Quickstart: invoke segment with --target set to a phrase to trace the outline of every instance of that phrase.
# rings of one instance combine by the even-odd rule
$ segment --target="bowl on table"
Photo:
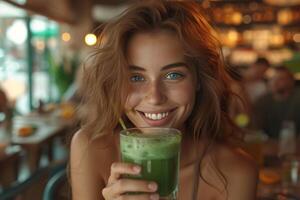
[[[18,129],[17,134],[18,136],[23,137],[28,137],[34,134],[36,131],[38,127],[34,125],[30,125],[31,124],[27,125],[23,125]]]

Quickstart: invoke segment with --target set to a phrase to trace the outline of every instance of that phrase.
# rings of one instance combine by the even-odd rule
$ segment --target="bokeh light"
[[[88,34],[85,36],[85,42],[88,46],[92,46],[96,44],[97,42],[97,38],[95,34],[90,34],[92,33]]]

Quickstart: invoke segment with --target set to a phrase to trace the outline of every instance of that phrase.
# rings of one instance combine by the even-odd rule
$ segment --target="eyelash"
[[[167,79],[172,80],[177,80],[182,78],[185,76],[183,74],[176,72],[171,72],[167,74],[166,77]],[[176,75],[178,77],[174,78],[173,76],[173,78],[169,78],[167,77],[172,75]]]
[[[130,81],[133,82],[138,82],[145,81],[145,78],[143,76],[136,74],[134,76],[133,74],[130,78]]]
[[[184,76],[182,73],[176,72],[170,72],[165,75],[165,79],[172,81],[177,80],[179,80],[185,77]],[[145,77],[139,74],[135,74],[130,77],[130,81],[135,83],[136,82],[143,82],[147,79],[143,78]],[[172,76],[176,76],[175,78],[173,77],[169,77]]]

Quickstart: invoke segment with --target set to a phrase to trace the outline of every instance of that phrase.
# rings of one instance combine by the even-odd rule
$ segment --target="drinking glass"
[[[244,138],[245,144],[245,149],[254,159],[261,167],[264,163],[264,161],[263,148],[264,142],[266,142],[268,138],[263,132],[259,131],[254,131],[246,134]]]
[[[136,128],[121,130],[120,141],[121,158],[123,162],[132,163],[140,165],[142,169],[140,175],[127,175],[131,178],[152,181],[156,182],[158,185],[158,192],[160,196],[160,199],[167,200],[177,200],[178,185],[179,163],[180,152],[181,134],[179,130],[171,128]]]

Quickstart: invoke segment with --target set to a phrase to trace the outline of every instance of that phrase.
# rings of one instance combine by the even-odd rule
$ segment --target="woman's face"
[[[191,113],[194,106],[196,89],[196,83],[195,76],[185,62],[183,49],[181,44],[175,35],[167,32],[157,32],[153,33],[139,33],[133,36],[128,45],[127,54],[129,62],[129,75],[130,88],[127,100],[125,104],[126,115],[133,124],[137,127],[171,127],[183,129],[185,122]]]

